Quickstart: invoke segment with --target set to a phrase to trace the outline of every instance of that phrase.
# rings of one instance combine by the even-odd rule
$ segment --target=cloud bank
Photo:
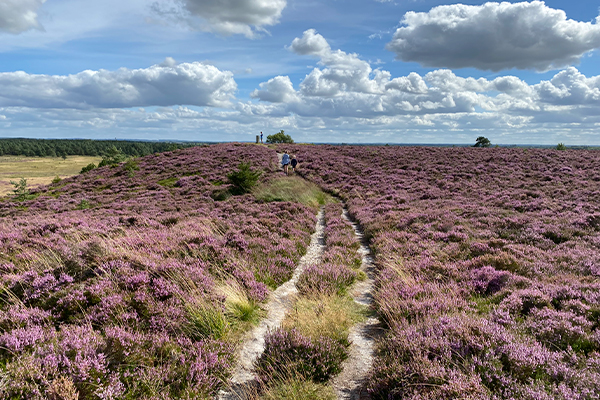
[[[483,70],[497,71],[514,68],[521,69],[531,69],[542,71],[569,66],[578,62],[585,53],[600,47],[600,23],[579,22],[568,19],[564,11],[550,8],[541,1],[512,3],[505,2],[500,3],[490,2],[477,6],[459,4],[438,6],[426,13],[407,12],[401,21],[404,26],[398,28],[386,48],[395,53],[397,59],[409,62],[417,62],[427,67],[458,68],[471,67]]]
[[[31,29],[43,29],[37,18],[38,18],[37,11],[46,0],[0,0],[0,32],[7,32],[13,34],[18,34]]]
[[[356,54],[333,49],[326,39],[311,28],[290,43],[288,50],[300,57],[315,59],[316,64],[299,83],[294,82],[287,76],[276,76],[257,85],[249,101],[236,101],[237,86],[232,73],[201,63],[177,63],[171,58],[149,68],[89,71],[67,76],[33,75],[22,72],[0,73],[0,130],[3,135],[47,137],[50,131],[65,137],[81,137],[81,130],[86,129],[96,137],[164,138],[167,131],[170,138],[206,140],[240,140],[246,133],[251,141],[257,132],[276,132],[282,129],[303,141],[457,143],[472,143],[475,137],[483,135],[498,143],[595,143],[600,125],[600,76],[586,76],[573,66],[559,71],[550,79],[532,84],[510,74],[492,79],[463,77],[448,69],[438,69],[425,74],[413,72],[404,76],[396,76]]]
[[[259,85],[261,89],[253,91],[253,96],[264,103],[246,105],[244,111],[249,114],[278,116],[295,115],[304,118],[340,119],[373,123],[408,118],[414,123],[427,127],[435,121],[443,121],[454,129],[467,128],[456,121],[468,119],[471,128],[484,120],[497,119],[506,127],[522,127],[530,123],[544,123],[555,120],[559,115],[573,123],[589,124],[593,128],[600,120],[596,112],[600,104],[600,76],[587,77],[573,67],[560,71],[550,80],[531,85],[515,76],[503,76],[490,80],[483,78],[464,78],[447,69],[435,70],[422,76],[414,72],[394,79],[388,71],[373,69],[368,62],[360,59],[358,55],[332,49],[324,38],[314,30],[308,30],[299,38],[294,39],[289,49],[297,54],[317,57],[320,67],[313,69],[295,90],[288,77],[279,76]]]
[[[86,71],[73,75],[64,76],[34,75],[23,72],[0,73],[0,107],[16,106],[42,108],[72,108],[76,109],[97,108],[126,108],[130,107],[188,105],[221,107],[229,106],[237,88],[231,72],[221,71],[215,67],[197,62],[174,65],[174,59],[167,58],[164,63],[147,68],[133,70],[122,68],[116,71],[101,70],[97,71]]]

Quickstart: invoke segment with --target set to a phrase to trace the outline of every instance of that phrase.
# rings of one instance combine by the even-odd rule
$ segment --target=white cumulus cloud
[[[313,29],[309,29],[303,33],[303,37],[294,39],[289,49],[298,55],[309,55],[319,58],[319,64],[326,67],[322,69],[316,67],[305,79],[300,86],[301,93],[307,96],[333,97],[343,92],[380,93],[382,86],[389,77],[389,73],[377,70],[373,70],[369,62],[360,59],[357,54],[351,54],[338,50],[333,51],[325,38]]]
[[[257,32],[265,31],[266,27],[278,24],[283,10],[287,4],[287,0],[170,0],[155,2],[152,7],[155,13],[164,17],[184,22],[193,28],[217,33],[226,36],[240,34],[253,38]]]
[[[298,98],[289,77],[285,76],[278,76],[267,81],[259,84],[260,90],[254,90],[251,94],[251,98],[257,98],[260,100],[275,103],[287,103],[297,101]]]
[[[600,76],[588,78],[573,67],[571,67],[558,73],[549,81],[544,81],[534,86],[534,88],[540,100],[546,103],[561,105],[595,105],[600,106]]]
[[[14,34],[18,34],[31,29],[43,29],[38,20],[37,10],[38,10],[46,0],[0,0],[0,33],[2,31]]]
[[[231,72],[221,71],[215,67],[197,62],[174,65],[174,60],[168,58],[164,63],[144,69],[131,70],[124,68],[114,71],[101,70],[97,71],[88,70],[74,75],[63,76],[49,75],[35,75],[21,72],[0,73],[0,107],[12,106],[46,108],[111,108],[182,105],[211,106],[229,106],[237,88]]]
[[[307,55],[318,56],[330,54],[331,50],[330,46],[324,37],[316,32],[314,29],[309,29],[304,32],[302,38],[295,38],[289,48],[293,52],[300,55]]]
[[[584,54],[600,47],[600,25],[597,18],[596,23],[580,22],[568,19],[564,11],[550,8],[541,1],[515,3],[501,2],[490,2],[477,6],[458,4],[438,6],[427,12],[407,12],[401,21],[403,26],[397,29],[392,39],[387,45],[387,49],[395,53],[398,60],[413,61],[429,67],[458,68],[469,67],[495,71],[514,68],[544,71],[555,68],[560,68],[577,63]]]

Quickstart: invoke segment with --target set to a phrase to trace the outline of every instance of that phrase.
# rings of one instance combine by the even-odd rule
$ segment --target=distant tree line
[[[146,142],[138,141],[103,140],[65,139],[37,139],[15,138],[8,138],[6,139],[0,139],[0,156],[5,155],[40,157],[64,157],[73,155],[90,156],[103,156],[112,148],[118,148],[123,155],[131,157],[137,157],[160,152],[171,151],[178,149],[201,145],[201,143]]]

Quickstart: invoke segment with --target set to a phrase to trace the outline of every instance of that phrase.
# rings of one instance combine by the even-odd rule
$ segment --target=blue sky
[[[394,143],[474,143],[476,137],[485,136],[497,144],[600,144],[600,13],[597,1],[464,2],[457,3],[428,0],[393,1],[375,0],[111,0],[0,0],[0,137],[162,139],[225,141],[251,141],[262,131],[267,135],[283,129],[299,142]]]

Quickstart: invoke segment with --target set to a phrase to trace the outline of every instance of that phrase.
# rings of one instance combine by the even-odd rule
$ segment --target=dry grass
[[[79,156],[69,156],[65,161],[61,158],[41,157],[9,156],[0,156],[0,196],[11,194],[14,187],[9,181],[17,181],[21,178],[27,179],[28,188],[49,184],[57,175],[61,178],[72,176],[78,174],[82,168],[91,163],[97,164],[101,161],[101,157]]]
[[[247,294],[240,284],[231,279],[223,283],[217,288],[217,292],[225,298],[225,315],[231,327],[231,339],[234,340],[240,339],[245,332],[255,326],[266,314],[265,310],[261,309],[260,304],[248,298]]]
[[[332,201],[332,198],[321,190],[318,186],[299,177],[293,176],[274,179],[251,190],[257,199],[269,202],[272,201],[285,201],[298,202],[315,208],[328,202]]]
[[[289,378],[282,382],[278,382],[271,387],[270,387],[258,398],[261,400],[335,400],[337,397],[330,385],[315,383],[311,381],[307,381],[300,378]]]
[[[254,384],[240,388],[230,387],[226,387],[225,390],[233,394],[233,398],[237,400],[336,400],[337,397],[332,387],[326,383],[317,383],[307,380],[293,372],[289,371],[282,379],[267,383],[261,382],[253,382]]]
[[[364,320],[368,309],[356,303],[349,296],[329,295],[318,295],[316,296],[304,296],[299,298],[295,305],[294,310],[289,313],[283,322],[283,327],[288,329],[295,328],[303,335],[313,338],[317,338],[325,336],[347,345],[349,330],[355,323],[360,322]]]

